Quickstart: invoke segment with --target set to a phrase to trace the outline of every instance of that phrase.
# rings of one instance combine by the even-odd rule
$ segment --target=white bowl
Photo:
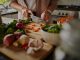
[[[41,34],[44,41],[50,44],[54,45],[58,45],[60,42],[60,38],[59,33],[51,33],[41,30]]]

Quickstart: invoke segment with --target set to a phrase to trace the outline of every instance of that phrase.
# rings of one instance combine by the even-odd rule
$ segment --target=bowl
[[[59,45],[60,41],[60,38],[59,33],[50,33],[43,30],[41,30],[41,35],[44,41],[52,45]]]

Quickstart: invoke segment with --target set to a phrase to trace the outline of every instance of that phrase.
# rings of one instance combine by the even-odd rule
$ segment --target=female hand
[[[22,8],[22,11],[21,11],[23,15],[25,18],[29,18],[32,13],[32,11],[30,9],[26,8]]]
[[[46,21],[48,21],[51,17],[51,13],[47,11],[44,11],[41,15],[41,19],[42,19]]]

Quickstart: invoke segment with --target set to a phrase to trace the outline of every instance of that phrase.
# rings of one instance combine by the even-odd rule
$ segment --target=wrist
[[[43,12],[43,13],[52,15],[52,11],[48,9]]]
[[[23,5],[20,9],[20,11],[24,10],[24,9],[28,10],[28,8],[27,7],[23,7]]]

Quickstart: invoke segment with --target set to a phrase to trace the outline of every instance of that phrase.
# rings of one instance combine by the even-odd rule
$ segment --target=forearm
[[[51,1],[48,7],[47,6],[47,10],[53,11],[57,8],[57,4],[58,0],[51,0]]]
[[[42,12],[45,12],[43,11],[50,13],[51,13],[56,9],[58,0],[42,0],[42,5],[43,3],[42,8],[43,8]]]
[[[51,15],[52,15],[52,13],[56,8],[57,7],[57,2],[58,2],[58,0],[47,0],[48,1],[49,5],[46,4],[48,6],[44,9],[43,13],[41,14],[41,18],[45,20],[48,22],[48,20],[52,17]],[[46,3],[44,2],[44,3]],[[46,1],[46,0],[45,0]]]
[[[12,0],[10,4],[11,7],[17,9],[19,11],[20,11],[23,9],[21,8],[25,8],[17,2],[17,0]],[[28,7],[24,7],[26,8]]]

